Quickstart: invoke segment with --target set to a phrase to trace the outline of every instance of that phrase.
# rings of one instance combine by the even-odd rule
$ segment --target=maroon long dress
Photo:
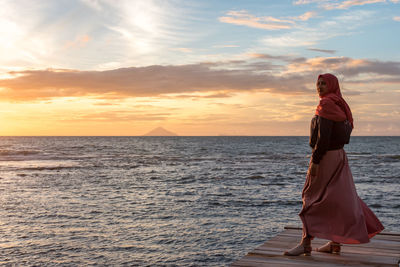
[[[302,194],[303,203],[303,207],[299,215],[303,223],[303,235],[313,236],[330,240],[340,243],[354,244],[361,243],[367,243],[375,235],[384,229],[380,221],[361,199],[358,196],[345,152],[342,148],[326,152],[319,164],[319,170],[316,177],[311,177],[308,173]]]

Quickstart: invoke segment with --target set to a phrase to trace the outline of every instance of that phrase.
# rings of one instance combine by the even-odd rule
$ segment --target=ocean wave
[[[255,180],[260,179],[264,179],[265,177],[261,175],[252,175],[245,178],[246,179]]]
[[[42,170],[56,171],[57,172],[61,170],[82,168],[86,168],[88,166],[84,166],[78,162],[69,160],[58,160],[40,159],[34,158],[24,159],[20,159],[13,157],[7,160],[0,160],[0,168],[4,171],[44,171]],[[22,176],[25,174],[20,174],[17,176]]]
[[[264,183],[260,185],[264,186],[285,186],[288,184],[286,183]]]
[[[294,206],[301,206],[303,201],[299,200],[255,200],[252,199],[248,200],[233,200],[225,201],[211,200],[207,202],[210,206],[214,206],[233,207],[231,206],[240,207],[254,207],[275,206],[283,207]]]
[[[383,206],[381,204],[377,203],[376,203],[369,204],[369,207],[372,208],[382,208]]]
[[[386,155],[382,155],[383,157],[390,160],[399,161],[400,159],[400,155],[396,154],[390,154]]]
[[[22,168],[19,170],[34,171],[53,170],[58,170],[71,169],[83,168],[80,166],[39,166],[35,167],[30,167]]]
[[[26,156],[35,155],[40,153],[40,151],[34,150],[0,150],[0,156]]]
[[[370,155],[373,153],[367,152],[346,152],[347,155]]]

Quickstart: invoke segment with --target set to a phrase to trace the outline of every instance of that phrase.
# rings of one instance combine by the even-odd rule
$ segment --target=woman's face
[[[321,97],[327,93],[328,91],[327,85],[323,78],[321,77],[320,77],[317,82],[316,87],[317,85],[317,91],[320,97]]]

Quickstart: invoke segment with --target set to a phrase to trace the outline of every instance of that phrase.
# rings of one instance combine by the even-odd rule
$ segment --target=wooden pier
[[[284,256],[283,252],[294,246],[300,241],[302,233],[301,228],[296,227],[286,226],[285,230],[262,245],[256,248],[241,259],[233,263],[231,267],[255,267],[268,266],[287,267],[294,266],[298,267],[307,266],[333,267],[342,266],[393,266],[400,267],[400,233],[383,232],[372,238],[370,243],[353,245],[349,245],[345,244],[341,247],[341,251],[340,255],[331,254],[312,251],[311,256]],[[326,240],[315,238],[312,243],[313,250],[327,242]]]

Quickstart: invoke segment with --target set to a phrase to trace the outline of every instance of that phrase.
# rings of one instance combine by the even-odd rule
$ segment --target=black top
[[[312,148],[312,163],[319,164],[326,151],[340,149],[349,142],[349,135],[346,131],[346,125],[347,121],[337,122],[315,115],[311,121],[310,134],[310,139],[309,143]]]

